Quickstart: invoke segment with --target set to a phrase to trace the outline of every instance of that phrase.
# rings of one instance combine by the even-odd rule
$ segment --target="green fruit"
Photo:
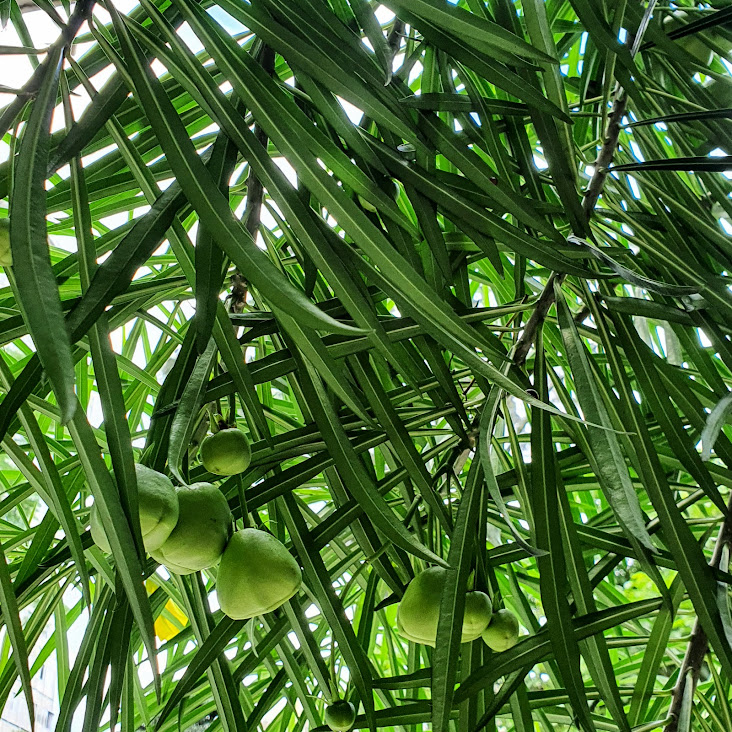
[[[256,529],[248,528],[236,532],[230,540],[223,554],[217,576],[217,592],[220,608],[228,616],[234,619],[241,620],[271,612],[292,597],[298,590],[302,581],[301,571],[297,562],[281,542],[269,533]]]
[[[339,700],[327,706],[324,716],[324,720],[327,726],[334,732],[347,732],[353,727],[356,716],[356,710],[353,704],[345,700]]]
[[[6,217],[0,220],[0,267],[12,266],[12,254],[10,246],[9,221]]]
[[[179,505],[179,516],[177,524],[165,542],[155,551],[150,552],[151,556],[170,571],[180,575],[190,574],[215,565],[222,555],[231,532],[232,516],[225,498],[217,487],[209,483],[197,483],[190,486],[181,486],[176,488]]]
[[[201,459],[206,470],[216,475],[228,476],[238,474],[246,470],[251,460],[251,449],[246,435],[237,428],[226,428],[205,438],[201,443],[200,452]]]
[[[489,625],[482,634],[482,638],[488,647],[495,651],[500,652],[510,649],[517,643],[519,635],[519,623],[517,618],[511,611],[504,609],[500,609],[493,616]]]
[[[178,498],[173,484],[166,476],[140,464],[136,464],[135,469],[137,481],[140,524],[144,547],[149,552],[156,550],[165,542],[175,527],[179,516]],[[96,505],[92,505],[90,518],[92,538],[104,552],[111,553],[111,549]]]
[[[399,605],[397,615],[397,630],[407,639],[417,643],[434,646],[436,641],[441,595],[447,571],[440,567],[434,567],[423,571],[411,581]],[[466,593],[464,618],[462,629],[461,642],[471,642],[480,636],[490,622],[492,611],[490,599],[485,593],[475,591]]]
[[[487,594],[479,591],[474,591],[466,593],[461,643],[470,642],[478,638],[486,628],[490,622],[492,615],[492,606],[491,601]]]
[[[713,54],[709,47],[695,34],[691,34],[675,40],[684,50],[696,59],[701,65],[708,66],[713,58]],[[664,19],[664,31],[667,33],[690,23],[693,19],[685,12],[679,10]]]

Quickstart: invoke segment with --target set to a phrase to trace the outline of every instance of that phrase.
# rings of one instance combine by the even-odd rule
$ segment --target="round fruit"
[[[141,533],[146,551],[151,552],[159,548],[167,539],[176,525],[179,515],[178,498],[173,484],[166,476],[140,464],[135,464],[138,493],[138,503]],[[91,533],[96,544],[105,552],[112,553],[97,506],[93,504],[90,515]]]
[[[205,438],[201,443],[200,452],[201,459],[206,470],[216,475],[227,476],[238,474],[246,470],[251,460],[251,449],[246,435],[240,430],[236,428],[226,428]]]
[[[251,618],[274,610],[296,594],[303,578],[298,563],[281,542],[269,533],[256,529],[248,528],[236,532],[229,541],[222,557],[217,576],[217,592],[220,608],[229,617],[239,620]]]
[[[712,62],[713,54],[709,47],[695,34],[692,34],[676,39],[676,42],[688,53],[696,59],[702,65],[707,66]],[[692,20],[686,12],[678,10],[664,19],[664,31],[667,33],[688,24]]]
[[[10,245],[9,222],[8,218],[0,219],[0,267],[3,267],[12,265],[12,255]]]
[[[489,624],[492,616],[492,605],[489,597],[485,593],[478,591],[467,592],[465,600],[465,607],[462,631],[462,642],[469,642],[477,639]]]
[[[353,727],[356,716],[356,710],[353,704],[345,700],[339,700],[327,706],[324,716],[324,720],[327,726],[334,732],[347,732]]]
[[[504,609],[500,609],[493,616],[489,625],[482,634],[482,638],[488,647],[495,651],[500,652],[510,649],[517,643],[519,635],[519,623],[517,618],[511,611]]]
[[[225,498],[216,486],[209,483],[197,483],[190,486],[180,486],[176,488],[179,504],[179,517],[176,526],[165,542],[155,551],[150,552],[152,557],[172,572],[183,575],[211,567],[218,562],[225,548],[231,532],[231,525],[233,518]]]
[[[397,615],[397,630],[407,639],[417,643],[434,646],[436,641],[441,596],[447,571],[440,567],[434,567],[423,571],[411,581],[399,605]],[[480,636],[490,622],[492,610],[490,600],[486,594],[478,591],[467,592],[465,603],[465,611],[462,629],[461,642],[471,642]]]

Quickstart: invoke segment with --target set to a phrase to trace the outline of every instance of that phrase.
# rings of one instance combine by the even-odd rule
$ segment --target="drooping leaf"
[[[61,411],[63,421],[71,420],[76,404],[74,393],[74,377],[69,334],[64,320],[55,279],[52,271],[47,242],[45,207],[41,205],[45,197],[45,186],[51,118],[56,101],[63,50],[58,46],[44,63],[43,78],[19,146],[15,171],[12,202],[10,213],[10,244],[13,261],[13,274],[18,295],[18,303],[35,343],[41,363],[53,386]]]

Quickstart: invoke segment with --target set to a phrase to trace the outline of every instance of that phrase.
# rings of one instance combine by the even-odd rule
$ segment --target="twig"
[[[593,175],[584,194],[583,211],[588,221],[591,217],[605,184],[608,173],[608,169],[612,161],[618,142],[622,119],[625,113],[627,104],[627,97],[622,87],[616,95],[612,111],[608,119],[608,123],[602,147],[595,163]]]
[[[390,49],[391,55],[391,63],[398,52],[400,46],[401,40],[403,36],[405,25],[404,21],[400,20],[399,18],[395,18],[391,29],[387,38],[387,43]]]
[[[609,166],[612,161],[618,142],[621,127],[620,123],[625,113],[627,102],[627,98],[622,88],[618,87],[601,149],[596,160],[593,175],[584,193],[583,210],[585,217],[589,222],[606,181]],[[523,365],[533,344],[538,329],[546,318],[555,298],[555,283],[562,284],[566,274],[555,272],[549,278],[539,299],[514,350],[513,361],[518,367]]]
[[[624,89],[618,84],[615,89],[613,107],[609,117],[603,143],[595,163],[594,171],[583,197],[583,212],[587,221],[591,218],[606,181],[609,167],[613,159],[618,144],[621,122],[626,110],[627,96]],[[562,284],[566,274],[555,272],[549,278],[531,316],[527,322],[526,326],[513,351],[513,362],[521,367],[525,362],[536,335],[538,329],[544,321],[555,299],[555,283]],[[631,48],[631,56],[635,56],[638,50],[657,0],[649,0]]]
[[[244,215],[246,228],[252,237],[256,237],[261,221],[261,210],[263,199],[263,185],[251,167],[247,180],[247,205]],[[270,76],[274,73],[275,59],[275,52],[271,47],[264,45],[261,50],[259,61],[265,72]],[[255,129],[255,136],[258,142],[266,149],[268,142],[268,135],[258,123]]]
[[[261,221],[261,211],[263,200],[263,186],[251,165],[247,181],[247,204],[244,214],[245,227],[255,242]],[[238,313],[242,312],[245,306],[248,289],[248,280],[237,270],[231,277],[230,281],[232,287],[229,302],[231,312]],[[273,75],[275,64],[275,51],[267,45],[262,45],[259,51],[259,62],[268,75]],[[257,141],[266,149],[268,142],[267,134],[258,123],[254,131]]]
[[[523,366],[534,341],[537,330],[544,321],[555,299],[554,288],[554,282],[561,283],[566,275],[562,273],[553,272],[546,284],[543,291],[536,304],[520,338],[517,342],[513,352],[513,363],[518,366]]]
[[[695,691],[702,668],[703,662],[709,647],[709,640],[698,618],[695,622],[688,646],[680,669],[677,683],[673,691],[667,722],[663,732],[678,732],[679,718],[686,690],[686,684],[691,682],[691,696]],[[732,508],[732,496],[730,496],[727,506],[728,510],[728,516],[723,522],[718,535],[710,565],[718,568],[724,548],[732,545],[732,523],[729,512]]]

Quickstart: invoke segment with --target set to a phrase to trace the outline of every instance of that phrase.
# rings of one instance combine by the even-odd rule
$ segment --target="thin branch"
[[[519,367],[524,365],[529,352],[534,343],[536,332],[544,321],[555,299],[554,288],[555,281],[561,284],[565,276],[563,273],[554,272],[549,278],[517,343],[513,352],[513,363]]]
[[[618,87],[615,94],[615,99],[608,123],[603,143],[595,163],[593,175],[584,193],[583,210],[585,217],[589,222],[607,179],[608,168],[611,163],[618,143],[621,124],[627,105],[627,98],[622,88]],[[546,318],[555,298],[555,283],[562,284],[566,274],[554,272],[549,278],[539,299],[514,350],[513,360],[516,365],[523,366],[534,342],[537,331]]]
[[[256,237],[261,221],[261,210],[263,199],[263,185],[250,166],[247,182],[247,205],[244,215],[246,228],[252,237]],[[261,50],[260,63],[265,72],[269,75],[273,75],[275,64],[275,52],[271,47],[264,45]],[[266,149],[268,142],[268,135],[259,124],[255,126],[255,136],[258,142]]]
[[[687,682],[692,685],[691,692],[692,697],[696,688],[703,665],[704,659],[709,648],[709,640],[698,618],[695,622],[688,646],[680,669],[677,683],[673,691],[668,717],[664,732],[678,732],[680,714],[685,696]],[[714,567],[719,567],[724,548],[732,546],[732,520],[729,513],[732,508],[732,495],[727,504],[728,514],[721,527],[718,535],[710,565]]]
[[[391,57],[390,62],[391,60],[390,67],[393,62],[394,58],[399,50],[404,31],[405,25],[404,21],[400,20],[399,18],[395,18],[391,29],[387,38],[387,43],[390,49]]]
[[[261,182],[251,166],[247,180],[247,203],[244,215],[245,227],[255,242],[261,221],[261,212],[264,190]],[[237,270],[231,277],[231,293],[228,298],[231,312],[240,313],[244,308],[248,291],[248,280]],[[273,49],[265,44],[259,49],[258,60],[268,76],[274,74],[275,62],[275,53]],[[258,123],[254,131],[257,141],[266,149],[268,142],[267,134]]]
[[[587,220],[591,218],[606,181],[609,167],[612,162],[617,145],[621,128],[621,121],[625,113],[627,105],[627,96],[622,88],[616,96],[612,111],[609,117],[605,136],[602,147],[595,162],[593,175],[584,194],[583,211]]]
[[[615,89],[613,107],[609,117],[602,146],[595,162],[594,171],[583,197],[583,212],[588,222],[591,218],[606,181],[609,167],[612,162],[618,143],[622,119],[626,111],[627,97],[625,90],[618,84]],[[562,284],[566,274],[554,272],[549,278],[531,316],[527,322],[526,326],[513,351],[513,362],[519,366],[523,365],[534,342],[537,331],[546,318],[555,298],[555,283]],[[631,57],[636,55],[649,21],[656,4],[656,0],[649,0],[631,48]]]

